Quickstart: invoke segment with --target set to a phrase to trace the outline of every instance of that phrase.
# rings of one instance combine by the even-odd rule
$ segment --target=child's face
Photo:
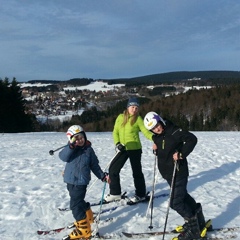
[[[79,146],[84,146],[85,142],[85,140],[84,136],[80,135],[76,135],[78,136],[75,136],[76,141],[76,145]]]
[[[159,123],[152,129],[150,130],[156,134],[161,134],[163,132],[163,128],[161,124]]]

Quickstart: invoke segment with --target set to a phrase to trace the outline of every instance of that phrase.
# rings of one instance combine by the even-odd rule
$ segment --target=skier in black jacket
[[[178,240],[202,239],[200,235],[205,225],[205,220],[202,211],[201,203],[196,203],[193,197],[187,192],[188,175],[189,177],[188,163],[186,158],[193,150],[197,143],[197,139],[195,135],[176,126],[171,122],[167,120],[163,120],[156,112],[148,112],[144,119],[144,126],[150,131],[154,133],[152,138],[155,144],[154,146],[158,159],[158,168],[162,176],[168,183],[171,186],[173,175],[174,165],[174,161],[177,161],[177,167],[173,189],[170,207],[179,213],[184,219],[185,223],[182,227],[180,235],[178,236]]]

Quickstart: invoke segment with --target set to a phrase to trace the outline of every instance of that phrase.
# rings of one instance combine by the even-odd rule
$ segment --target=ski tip
[[[121,233],[126,237],[130,238],[132,235],[131,233],[123,232]]]
[[[69,211],[71,209],[67,208],[58,208],[59,211]]]

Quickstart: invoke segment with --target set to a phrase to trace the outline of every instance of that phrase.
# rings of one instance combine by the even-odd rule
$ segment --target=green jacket
[[[117,118],[114,125],[113,134],[114,144],[120,143],[125,145],[127,151],[128,150],[135,150],[140,149],[142,148],[141,141],[140,143],[139,131],[141,131],[147,139],[152,140],[152,136],[153,134],[145,128],[142,117],[138,115],[137,121],[132,125],[131,126],[130,121],[132,116],[130,116],[128,121],[126,125],[124,127],[122,126],[123,118],[123,114],[120,114]]]

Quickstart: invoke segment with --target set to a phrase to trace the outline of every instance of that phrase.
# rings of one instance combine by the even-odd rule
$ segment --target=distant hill
[[[176,82],[185,81],[189,79],[199,78],[202,80],[210,80],[225,79],[239,80],[240,82],[240,71],[181,71],[179,72],[172,72],[156,74],[149,75],[131,78],[113,79],[109,79],[106,81],[110,81],[113,83],[123,83],[135,82],[136,84],[145,83],[151,84],[152,82],[153,84],[160,83],[165,83]]]
[[[72,78],[74,79],[66,80],[32,80],[28,81],[28,83],[37,84],[35,83],[50,84],[64,84],[81,85],[87,85],[91,83],[91,82],[95,80],[92,79],[82,78]]]
[[[38,83],[63,84],[86,85],[93,81],[101,80],[110,84],[124,83],[125,84],[145,84],[168,83],[184,81],[194,78],[204,80],[210,81],[223,80],[240,81],[240,71],[180,71],[176,72],[172,72],[155,74],[130,78],[105,79],[101,79],[79,78],[75,78],[67,80],[31,80],[27,83]]]

